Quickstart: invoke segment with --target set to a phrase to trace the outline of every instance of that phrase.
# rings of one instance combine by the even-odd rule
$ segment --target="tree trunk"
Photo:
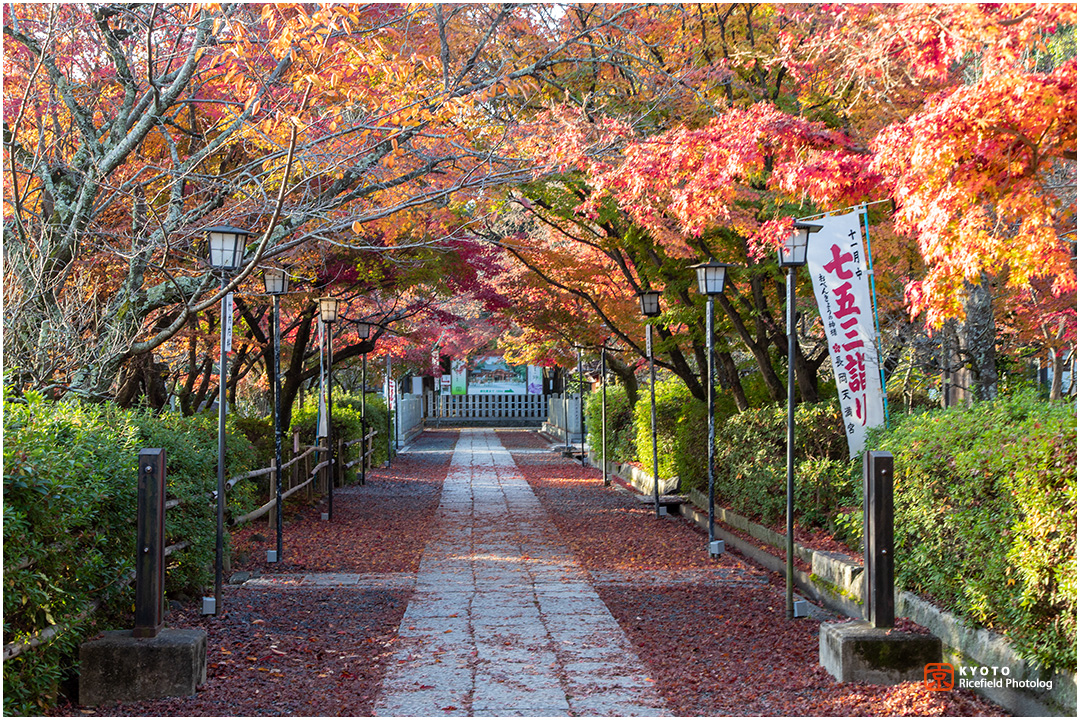
[[[966,383],[974,399],[982,401],[994,400],[997,396],[997,377],[995,344],[996,334],[989,278],[984,272],[978,284],[965,283],[966,294],[965,303],[966,316],[960,341],[961,354],[965,362],[965,369],[970,381]]]
[[[632,367],[625,363],[610,353],[607,359],[608,365],[608,369],[617,376],[625,389],[627,398],[631,407],[635,406],[638,399],[639,391],[637,378]]]
[[[750,406],[740,379],[737,367],[730,352],[725,351],[721,352],[717,352],[718,366],[723,385],[726,380],[726,385],[731,389],[736,405],[737,409],[741,412],[748,410]]]
[[[1063,395],[1063,381],[1062,377],[1065,365],[1063,353],[1059,350],[1051,350],[1052,360],[1052,375],[1049,396],[1049,400],[1053,401],[1062,399]]]

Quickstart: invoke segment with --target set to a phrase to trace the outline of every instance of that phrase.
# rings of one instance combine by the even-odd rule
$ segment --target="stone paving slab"
[[[376,716],[657,716],[669,714],[627,638],[593,588],[585,571],[578,565],[510,456],[491,430],[462,431],[445,483],[432,538],[425,550],[399,633],[402,640],[389,664],[374,710]]]
[[[416,583],[416,574],[408,573],[360,574],[356,573],[322,573],[284,574],[262,575],[264,576],[248,579],[240,587],[248,589],[302,589],[325,588],[382,589],[411,589]]]

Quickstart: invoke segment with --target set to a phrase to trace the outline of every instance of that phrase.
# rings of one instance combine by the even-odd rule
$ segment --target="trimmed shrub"
[[[53,625],[60,629],[52,639],[4,663],[4,715],[42,714],[55,704],[61,681],[74,667],[78,645],[99,628],[130,626],[133,586],[124,582],[133,568],[137,504],[137,455],[142,447],[160,447],[166,449],[168,494],[185,502],[166,514],[166,529],[169,540],[188,540],[192,545],[171,557],[165,584],[168,593],[197,591],[211,583],[216,532],[215,514],[208,495],[216,486],[217,417],[168,414],[158,417],[142,411],[125,411],[114,406],[49,401],[30,391],[23,397],[4,396],[4,643],[23,643]],[[232,427],[227,438],[227,471],[231,476],[250,469],[254,456],[250,443]],[[251,483],[239,483],[227,499],[232,511],[248,510],[251,504]]]
[[[336,436],[341,437],[348,441],[360,438],[362,434],[361,411],[361,402],[359,396],[333,397],[333,420]],[[387,426],[387,414],[384,400],[380,395],[368,394],[366,398],[366,424],[369,432],[373,428],[379,432],[373,443],[372,466],[377,467],[385,463],[389,450],[386,438]],[[318,400],[316,396],[308,398],[303,404],[294,405],[290,432],[300,432],[302,443],[314,443],[318,416]],[[362,450],[361,443],[356,443],[346,449],[344,463],[359,459]],[[355,473],[348,473],[347,481],[355,477]]]
[[[166,450],[168,496],[185,500],[166,514],[166,536],[172,541],[183,539],[191,542],[190,546],[169,558],[166,586],[168,592],[196,595],[212,584],[216,542],[216,504],[207,497],[217,488],[218,418],[216,412],[205,412],[186,417],[178,413],[155,415],[145,410],[131,413],[130,421],[138,430],[141,447],[160,447]],[[260,467],[255,449],[244,434],[237,429],[234,416],[226,416],[226,479]],[[252,481],[241,481],[226,492],[226,519],[244,514],[258,506],[257,484]],[[132,504],[128,510],[134,519],[136,506]],[[226,531],[225,540],[228,549],[229,535]]]
[[[787,409],[785,404],[776,404],[731,415],[717,431],[716,472],[716,500],[737,512],[766,525],[772,525],[786,514],[787,438]],[[846,439],[840,417],[839,401],[812,404],[804,403],[796,406],[795,505],[797,523],[808,528],[833,529],[839,508],[860,502],[861,485],[852,479]]]
[[[707,484],[707,403],[693,397],[680,378],[673,377],[656,384],[657,448],[659,475],[664,478],[678,476],[680,480],[680,492],[686,492],[691,488],[704,489]],[[638,461],[651,475],[652,467],[651,412],[650,396],[647,388],[639,396],[634,412]],[[727,393],[718,393],[716,397],[716,427],[737,410],[732,399]]]
[[[102,617],[89,612],[99,598],[104,610],[132,603],[133,587],[120,581],[133,567],[134,522],[137,484],[134,480],[139,442],[137,431],[115,407],[50,402],[31,391],[21,398],[4,397],[4,577],[3,610],[4,643],[24,642],[52,625],[67,627],[50,641],[4,662],[4,715],[43,715],[55,703],[60,683],[71,668],[79,644],[92,632]]]
[[[1058,669],[1076,668],[1076,418],[1074,406],[1042,402],[1031,392],[990,402],[907,417],[890,432],[873,434],[870,447],[893,453],[896,467],[895,490],[897,579],[906,589],[931,597],[938,604],[985,627],[1005,632],[1024,656],[1037,664]]]
[[[623,463],[631,462],[636,458],[635,439],[632,410],[624,387],[620,384],[607,386],[607,454],[609,461]],[[601,421],[602,391],[595,391],[587,394],[585,413],[589,447],[596,448],[596,454],[599,459],[602,434]]]

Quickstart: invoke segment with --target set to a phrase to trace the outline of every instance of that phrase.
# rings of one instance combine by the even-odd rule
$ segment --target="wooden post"
[[[164,527],[166,472],[165,450],[158,448],[148,448],[140,451],[138,461],[138,502],[136,560],[136,585],[134,638],[152,638],[157,636],[164,625],[163,616],[164,586],[164,560],[165,532]]]
[[[332,468],[334,477],[336,477],[337,487],[344,487],[345,483],[345,456],[344,452],[345,448],[343,438],[339,437],[337,441],[337,452],[336,456],[337,460],[336,466]]]
[[[889,452],[869,451],[864,454],[864,555],[866,583],[865,604],[866,620],[876,628],[893,628],[895,619],[894,596],[893,456]]]
[[[299,470],[300,462],[295,462],[292,466],[290,474],[290,489],[299,483]],[[299,432],[294,432],[293,436],[292,451],[292,459],[294,459],[300,454],[300,445]]]
[[[271,509],[271,510],[268,514],[269,525],[268,526],[271,531],[275,530],[277,526],[276,521],[277,513],[279,509],[276,504]],[[274,469],[270,476],[272,485],[277,476],[276,460],[272,459],[271,462],[271,467]],[[275,488],[271,487],[271,492],[272,494]]]

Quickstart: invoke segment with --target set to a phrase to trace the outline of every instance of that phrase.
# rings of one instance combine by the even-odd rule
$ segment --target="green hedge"
[[[72,671],[79,643],[100,627],[130,627],[133,585],[121,582],[133,568],[137,498],[137,455],[142,447],[161,447],[166,449],[169,495],[187,501],[167,513],[166,526],[171,539],[187,539],[193,545],[172,557],[165,584],[167,593],[196,592],[212,584],[212,562],[216,534],[215,513],[206,495],[216,486],[217,419],[206,414],[189,418],[124,411],[112,405],[85,405],[72,402],[50,402],[31,392],[17,399],[4,392],[4,643],[22,643],[54,624],[65,628],[51,640],[4,662],[4,715],[42,714],[55,704],[61,681]],[[231,426],[227,448],[229,476],[251,469],[254,456],[249,442]],[[252,491],[241,482],[228,499],[231,510],[248,510]],[[96,600],[102,601],[97,612],[86,614]]]
[[[693,397],[680,378],[674,377],[657,383],[656,390],[657,442],[658,467],[661,478],[679,476],[680,492],[687,492],[691,489],[705,489],[707,485],[708,412],[706,403]],[[637,461],[650,475],[652,470],[651,401],[648,388],[644,388],[634,409],[634,421],[636,432]],[[729,393],[718,393],[715,399],[716,428],[722,426],[726,419],[736,413],[736,407]]]
[[[765,525],[771,525],[786,515],[787,404],[775,404],[732,415],[717,431],[716,470],[716,496],[718,502]],[[802,403],[796,407],[795,500],[796,522],[803,527],[835,530],[838,514],[861,502],[861,485],[851,474],[846,438],[842,427],[838,400],[813,404]]]
[[[607,454],[609,462],[627,463],[633,461],[636,457],[635,441],[631,408],[625,389],[622,385],[608,385],[607,390]],[[587,394],[585,412],[589,448],[600,448],[602,435],[601,424],[601,407],[603,399],[601,391],[594,391]]]
[[[373,427],[379,433],[374,440],[372,462],[372,467],[379,467],[386,462],[389,451],[387,440],[387,412],[383,397],[369,393],[366,397],[366,421],[369,432]],[[359,396],[346,395],[333,398],[333,421],[336,434],[348,441],[361,437],[361,401]],[[302,443],[314,442],[318,414],[318,398],[313,396],[306,399],[305,403],[296,405],[293,410],[291,430],[300,432]],[[362,444],[357,443],[347,449],[345,462],[350,462],[359,458]]]
[[[1021,654],[1043,666],[1076,670],[1076,531],[1077,523],[1076,478],[1077,467],[1075,407],[1041,401],[1030,392],[988,403],[907,417],[891,432],[872,435],[869,447],[893,453],[896,470],[895,490],[897,579],[906,589],[932,597],[938,604],[985,627],[1007,633]]]

